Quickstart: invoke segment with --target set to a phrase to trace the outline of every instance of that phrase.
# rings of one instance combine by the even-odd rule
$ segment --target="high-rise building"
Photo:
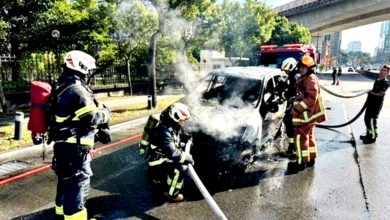
[[[381,27],[379,43],[377,52],[376,57],[376,61],[379,63],[389,63],[390,61],[390,20],[382,22]]]
[[[321,63],[326,65],[329,68],[335,65],[339,65],[339,60],[341,43],[341,39],[342,33],[340,32],[334,32],[334,33],[327,35],[326,34],[323,38],[323,42],[320,48],[316,48],[320,51],[321,55]]]
[[[357,52],[361,51],[361,42],[359,41],[352,41],[348,43],[347,50],[345,51],[350,52]]]

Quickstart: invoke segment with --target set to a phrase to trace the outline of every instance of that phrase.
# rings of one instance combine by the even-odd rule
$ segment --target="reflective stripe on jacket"
[[[95,99],[92,92],[79,77],[71,75],[63,75],[59,82],[60,86],[57,87],[55,92],[56,101],[53,106],[54,120],[54,140],[66,142],[66,143],[79,144],[84,146],[93,147],[96,127],[99,124],[105,123],[108,121],[109,117],[105,111],[100,110],[100,106]]]
[[[314,74],[311,74],[302,76],[297,80],[296,85],[296,90],[297,94],[295,98],[293,110],[293,125],[299,125],[307,123],[313,123],[315,122],[320,123],[326,120],[326,113],[323,101],[320,95],[320,87],[317,76]]]
[[[153,154],[149,161],[149,166],[154,166],[159,165],[166,162],[179,162],[177,163],[183,162],[185,155],[181,150],[179,145],[180,141],[180,132],[181,132],[180,128],[175,129],[165,122],[161,121],[158,125],[153,131],[150,137],[151,148],[153,152],[151,153]]]

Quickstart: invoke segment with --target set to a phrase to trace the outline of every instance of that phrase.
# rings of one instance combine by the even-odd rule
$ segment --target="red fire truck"
[[[281,64],[284,59],[291,57],[295,58],[298,61],[302,56],[306,54],[311,56],[318,64],[320,60],[320,54],[317,52],[315,47],[311,45],[297,44],[284,44],[283,46],[271,45],[264,45],[260,46],[260,50],[257,54],[258,58],[258,65],[265,66],[280,68]]]

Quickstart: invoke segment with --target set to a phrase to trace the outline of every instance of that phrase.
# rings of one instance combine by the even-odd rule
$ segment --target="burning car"
[[[196,166],[216,170],[220,173],[229,172],[233,169],[244,171],[254,157],[261,158],[267,158],[283,149],[274,146],[275,139],[284,135],[279,135],[286,106],[285,102],[280,100],[277,95],[278,85],[283,74],[279,69],[264,67],[230,67],[214,70],[186,97],[186,101],[193,113],[194,118],[185,126],[193,133],[193,147],[191,151],[196,162]]]

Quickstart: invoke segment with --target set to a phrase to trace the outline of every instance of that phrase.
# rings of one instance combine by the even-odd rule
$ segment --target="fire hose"
[[[337,128],[342,127],[348,125],[352,123],[359,118],[366,108],[367,106],[367,98],[364,104],[361,109],[355,117],[348,121],[342,124],[336,125],[317,124],[316,127],[325,128]],[[355,95],[345,96],[347,95],[341,95],[333,92],[324,87],[325,86],[320,85],[322,89],[329,93],[329,94],[333,95],[337,97],[344,98],[354,98],[368,93],[370,91],[368,90],[363,92]]]
[[[227,220],[227,218],[214,200],[200,179],[192,165],[193,164],[188,164],[188,171],[192,179],[203,196],[213,212],[216,216],[219,219],[223,220]],[[185,152],[188,153],[189,153],[192,142],[190,139],[186,144],[185,147]]]

